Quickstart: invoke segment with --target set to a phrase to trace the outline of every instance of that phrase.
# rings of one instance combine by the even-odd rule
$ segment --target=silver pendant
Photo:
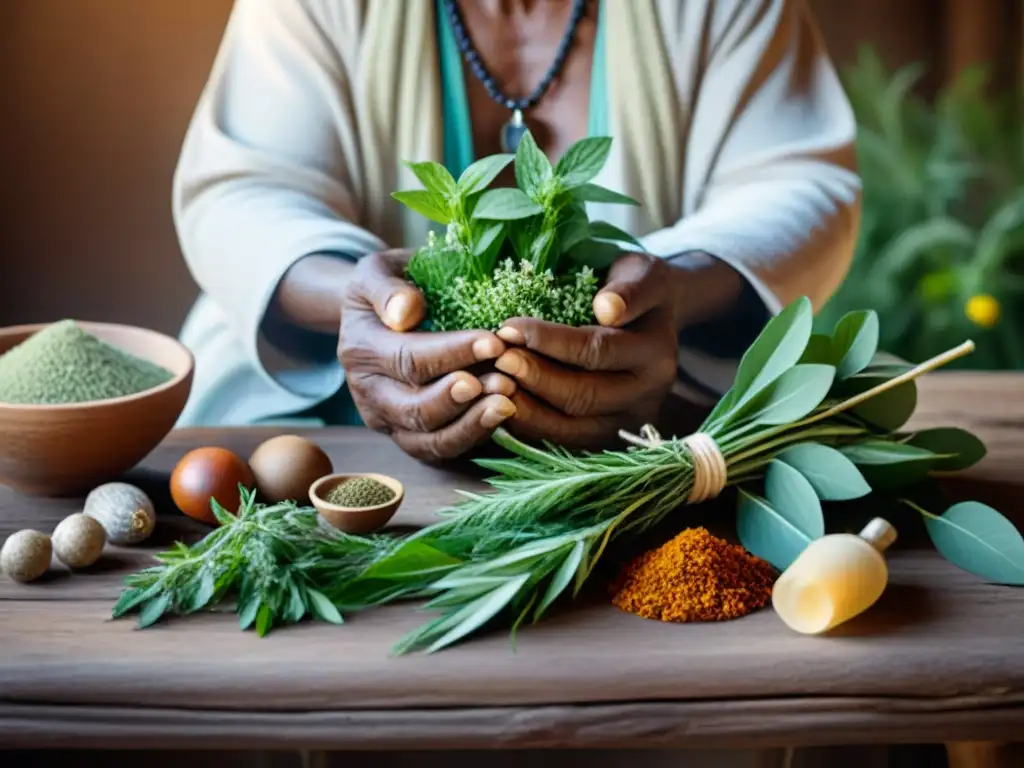
[[[516,152],[520,142],[528,129],[524,122],[522,112],[516,109],[509,121],[505,123],[500,132],[500,145],[503,152],[513,154]]]

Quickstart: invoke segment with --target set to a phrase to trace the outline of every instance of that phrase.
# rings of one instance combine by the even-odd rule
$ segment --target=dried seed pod
[[[53,551],[51,537],[35,530],[21,530],[9,536],[0,550],[0,569],[14,581],[26,583],[36,580],[47,571],[50,565]]]
[[[153,503],[146,493],[136,487],[126,483],[112,482],[97,487],[86,497],[83,513],[99,522],[106,532],[107,539],[111,544],[128,545],[140,543],[151,535],[156,525],[156,515]]]
[[[53,550],[59,560],[72,569],[85,568],[95,563],[102,553],[106,540],[106,533],[102,525],[96,520],[82,513],[75,513],[66,518],[57,526],[52,535]]]

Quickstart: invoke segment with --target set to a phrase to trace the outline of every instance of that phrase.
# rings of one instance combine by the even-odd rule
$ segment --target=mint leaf
[[[407,162],[406,164],[415,174],[427,191],[439,195],[444,198],[453,197],[456,191],[456,182],[448,170],[441,164],[434,162]]]
[[[457,190],[464,195],[468,195],[482,191],[514,160],[515,156],[511,154],[499,154],[483,158],[473,163],[463,171],[457,183]]]
[[[595,221],[590,224],[590,236],[595,239],[629,243],[642,251],[646,252],[646,250],[640,241],[627,232],[605,221]]]
[[[590,202],[597,203],[620,204],[639,206],[639,202],[628,196],[593,183],[586,183],[572,188],[570,195],[575,201],[583,203]]]
[[[401,191],[392,193],[392,197],[412,210],[435,222],[445,225],[451,223],[451,213],[450,208],[445,199],[436,193],[425,190],[412,190],[410,191]]]
[[[539,214],[544,210],[542,206],[530,199],[525,192],[514,188],[501,188],[487,191],[482,195],[473,212],[473,218],[481,219],[511,221],[530,217]]]
[[[515,174],[518,188],[532,199],[537,199],[545,185],[552,176],[553,172],[550,162],[537,145],[531,133],[527,131],[523,136],[517,149],[515,160]]]
[[[569,204],[562,215],[564,219],[559,223],[557,232],[562,253],[566,253],[576,245],[590,237],[590,224],[584,207],[580,204]]]
[[[590,137],[580,140],[571,146],[555,167],[555,173],[563,188],[571,189],[589,181],[599,174],[608,158],[611,146],[611,137]]]
[[[608,268],[623,254],[623,250],[616,244],[605,241],[587,239],[576,244],[566,252],[565,256],[578,265],[587,266],[596,271],[600,271]]]

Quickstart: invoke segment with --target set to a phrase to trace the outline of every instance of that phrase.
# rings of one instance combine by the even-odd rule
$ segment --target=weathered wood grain
[[[170,745],[185,732],[200,746],[421,747],[465,746],[704,745],[822,744],[843,742],[1011,739],[1024,727],[1024,590],[987,585],[923,548],[909,523],[890,558],[892,585],[875,608],[827,638],[805,638],[788,631],[770,610],[730,623],[668,626],[624,614],[602,602],[581,605],[521,632],[515,653],[501,632],[434,656],[388,657],[391,645],[426,617],[402,605],[355,616],[342,628],[310,623],[261,638],[239,631],[231,615],[210,615],[175,621],[138,633],[131,621],[107,620],[123,575],[176,538],[201,536],[204,527],[171,511],[166,495],[166,477],[179,457],[198,444],[224,445],[245,455],[275,430],[193,430],[175,434],[147,459],[135,479],[153,493],[161,514],[159,534],[143,548],[113,548],[93,573],[56,574],[42,584],[20,585],[0,580],[0,744],[30,744],[45,727],[54,745],[79,745],[100,737],[126,747]],[[1021,467],[1024,463],[1024,376],[943,374],[923,382],[918,425],[956,424],[976,431],[989,445],[990,455],[953,488],[994,504],[1020,520]],[[413,463],[385,438],[356,430],[326,430],[315,435],[342,471],[374,470],[396,475],[406,484],[408,500],[395,521],[399,525],[428,523],[434,510],[455,499],[454,488],[478,488],[479,477]],[[78,505],[75,501],[25,499],[0,489],[0,537],[25,526],[48,530]]]

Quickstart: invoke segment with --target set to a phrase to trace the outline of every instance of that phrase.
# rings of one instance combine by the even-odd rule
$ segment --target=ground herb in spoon
[[[386,485],[372,478],[366,477],[360,477],[347,480],[332,488],[326,495],[325,500],[331,504],[344,507],[357,508],[367,508],[379,506],[389,502],[395,497],[395,492]]]

